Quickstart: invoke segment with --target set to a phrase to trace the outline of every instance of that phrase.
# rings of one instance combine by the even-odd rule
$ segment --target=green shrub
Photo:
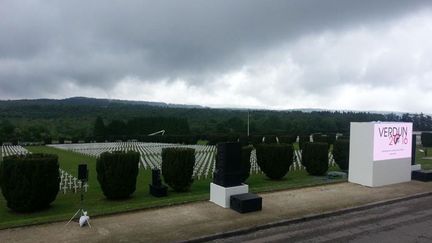
[[[308,135],[300,135],[299,138],[299,146],[300,150],[303,150],[304,149],[304,145],[309,142],[310,142],[310,136]]]
[[[336,140],[336,133],[329,133],[327,139],[327,143],[328,141],[329,145],[334,145],[334,144]]]
[[[422,132],[421,134],[421,138],[422,146],[425,147],[432,147],[432,133],[426,132]],[[415,142],[414,140],[413,142]]]
[[[105,152],[101,154],[96,163],[97,177],[98,181],[105,196],[109,199],[120,199],[127,198],[135,192],[138,173],[138,166],[140,155],[138,152],[130,151],[127,152],[119,151],[113,152]]]
[[[333,157],[336,163],[342,171],[343,170],[348,170],[349,166],[349,140],[345,140],[337,139],[339,140],[335,141],[333,148]]]
[[[18,212],[33,212],[48,207],[55,199],[58,193],[60,180],[58,159],[57,155],[47,154],[27,154],[29,155],[12,156],[4,157],[0,165],[0,185],[2,193],[7,202],[7,207]]]
[[[245,182],[249,176],[250,174],[251,165],[250,161],[251,153],[253,149],[253,147],[251,146],[245,146],[243,147],[242,148],[241,155],[241,159],[242,169],[244,177],[242,179],[243,182]]]
[[[327,172],[328,168],[328,145],[329,144],[325,143],[310,142],[305,144],[302,153],[302,163],[306,168],[307,172],[311,175],[317,175],[315,176],[323,175]]]
[[[257,162],[261,170],[271,179],[280,179],[284,177],[287,173],[289,169],[293,162],[293,148],[291,144],[261,144],[256,146]]]
[[[282,136],[278,136],[279,141],[280,143],[289,144],[294,144],[296,142],[297,138],[297,136],[295,135],[286,135]]]
[[[264,136],[258,135],[253,135],[255,136],[250,136],[250,140],[253,145],[255,145],[263,143],[262,141],[263,137]]]
[[[193,171],[195,164],[195,150],[190,148],[164,148],[162,151],[162,175],[165,182],[167,184],[176,191],[181,192],[189,191],[190,188],[193,182]]]
[[[328,147],[329,150],[330,148],[330,141],[329,143],[330,137],[329,139],[328,135],[319,134],[315,134],[313,137],[313,142],[323,143],[327,143]]]
[[[247,136],[239,136],[239,139],[238,140],[242,147],[243,146],[249,146],[247,145],[251,144],[250,138]]]
[[[266,135],[264,141],[265,144],[275,144],[277,143],[276,136],[272,135]]]

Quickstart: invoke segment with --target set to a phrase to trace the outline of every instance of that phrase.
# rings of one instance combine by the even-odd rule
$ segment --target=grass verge
[[[96,178],[96,159],[92,157],[68,151],[61,150],[49,147],[42,146],[38,147],[28,147],[27,149],[34,153],[38,152],[49,153],[53,153],[58,155],[61,168],[77,177],[77,165],[84,162],[88,163],[89,169],[89,188],[87,193],[85,193],[84,207],[92,217],[97,216],[157,207],[161,207],[190,202],[209,200],[209,184],[212,179],[206,179],[196,180],[193,184],[190,192],[183,193],[179,193],[169,190],[169,197],[157,198],[149,195],[148,185],[151,179],[151,174],[149,170],[140,169],[137,182],[137,188],[132,197],[126,200],[113,201],[105,199]],[[8,209],[4,198],[0,196],[0,229],[28,225],[58,221],[67,221],[80,207],[79,193],[75,194],[71,192],[64,194],[60,191],[56,199],[48,209],[32,213],[16,213]],[[261,174],[250,176],[246,182],[249,186],[251,191],[256,193],[313,186],[337,182],[346,181],[343,179],[329,180],[324,177],[316,177],[310,176],[304,171],[291,171],[284,179],[277,181],[270,180]],[[337,170],[337,168],[332,168],[329,170]]]

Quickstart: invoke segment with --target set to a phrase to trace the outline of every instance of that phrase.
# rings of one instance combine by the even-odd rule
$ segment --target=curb
[[[376,202],[368,203],[363,205],[357,206],[321,213],[305,215],[305,216],[297,218],[283,220],[269,223],[261,225],[254,226],[221,233],[218,233],[180,242],[190,242],[197,243],[210,241],[225,238],[242,235],[250,233],[275,227],[286,226],[291,224],[295,224],[328,217],[341,215],[344,214],[359,211],[370,209],[376,207],[393,204],[404,201],[430,196],[432,195],[432,191],[428,192],[419,193],[407,196],[390,199]]]

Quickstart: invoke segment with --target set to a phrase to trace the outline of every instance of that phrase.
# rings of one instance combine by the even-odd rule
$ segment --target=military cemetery
[[[0,0],[0,242],[339,242],[432,242],[432,102],[432,40],[432,1],[350,0],[309,1],[305,0],[169,1],[130,0],[126,1],[81,1]]]

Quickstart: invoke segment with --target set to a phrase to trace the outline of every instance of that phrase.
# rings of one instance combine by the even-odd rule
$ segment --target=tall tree
[[[95,137],[99,137],[101,138],[105,136],[106,134],[106,128],[103,119],[99,116],[98,116],[95,122],[94,129],[93,133]]]

